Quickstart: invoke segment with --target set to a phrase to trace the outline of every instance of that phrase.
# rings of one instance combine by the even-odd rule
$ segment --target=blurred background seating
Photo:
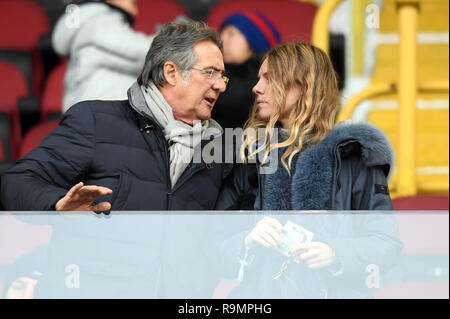
[[[190,15],[186,8],[181,4],[175,0],[151,0],[149,1],[139,1],[138,4],[139,13],[136,18],[134,29],[148,34],[153,34],[157,32],[159,26],[167,22],[172,21],[176,19],[181,16],[189,17]]]

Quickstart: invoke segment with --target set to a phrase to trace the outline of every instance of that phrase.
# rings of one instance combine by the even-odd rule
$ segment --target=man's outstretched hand
[[[56,203],[55,207],[56,211],[109,211],[111,208],[111,204],[108,202],[101,202],[96,205],[92,205],[96,198],[105,195],[111,194],[112,190],[105,187],[92,185],[86,186],[81,182],[71,188],[67,194]]]

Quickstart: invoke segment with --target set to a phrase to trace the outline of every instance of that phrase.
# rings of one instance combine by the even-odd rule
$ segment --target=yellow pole
[[[364,26],[365,18],[365,8],[367,5],[367,1],[363,0],[352,0],[352,10],[353,48],[352,47],[353,55],[353,67],[352,65],[353,74],[359,76],[363,74],[364,68],[364,42],[365,24]]]
[[[326,0],[319,8],[314,19],[313,28],[312,42],[314,46],[318,47],[324,51],[328,54],[329,50],[329,35],[328,26],[330,18],[335,9],[343,0]]]
[[[398,160],[398,181],[397,194],[400,196],[416,195],[417,191],[415,168],[416,120],[416,102],[418,86],[417,75],[417,38],[418,20],[419,4],[420,0],[396,0],[397,7],[399,18],[399,34],[400,38],[399,49],[399,77],[398,86],[399,106],[398,119],[399,141],[398,152],[397,156]]]
[[[383,83],[373,84],[369,87],[352,96],[348,101],[346,105],[342,107],[337,118],[336,123],[346,120],[350,119],[356,108],[360,103],[367,99],[396,92],[397,88],[395,83],[391,83],[385,82],[387,83]]]

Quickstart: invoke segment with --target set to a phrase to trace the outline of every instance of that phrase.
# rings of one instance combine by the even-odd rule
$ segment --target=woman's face
[[[247,40],[244,36],[239,29],[232,25],[228,25],[221,31],[221,38],[223,42],[223,48],[224,62],[231,64],[241,64],[247,61],[254,54]]]
[[[268,121],[276,114],[278,110],[273,93],[271,85],[269,82],[267,74],[268,70],[268,63],[266,58],[260,68],[258,76],[259,80],[253,88],[253,92],[256,96],[256,100],[259,118],[264,121]],[[301,91],[299,86],[295,85],[286,92],[286,106],[283,112],[278,119],[285,129],[289,129],[288,124],[289,116],[291,111],[301,96]]]

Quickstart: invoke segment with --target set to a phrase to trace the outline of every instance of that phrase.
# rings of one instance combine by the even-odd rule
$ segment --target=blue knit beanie
[[[228,16],[220,26],[221,31],[228,25],[232,25],[238,28],[246,38],[253,51],[257,54],[263,54],[271,48],[277,45],[282,41],[278,31],[270,20],[257,11],[246,11],[244,12],[238,12]]]

